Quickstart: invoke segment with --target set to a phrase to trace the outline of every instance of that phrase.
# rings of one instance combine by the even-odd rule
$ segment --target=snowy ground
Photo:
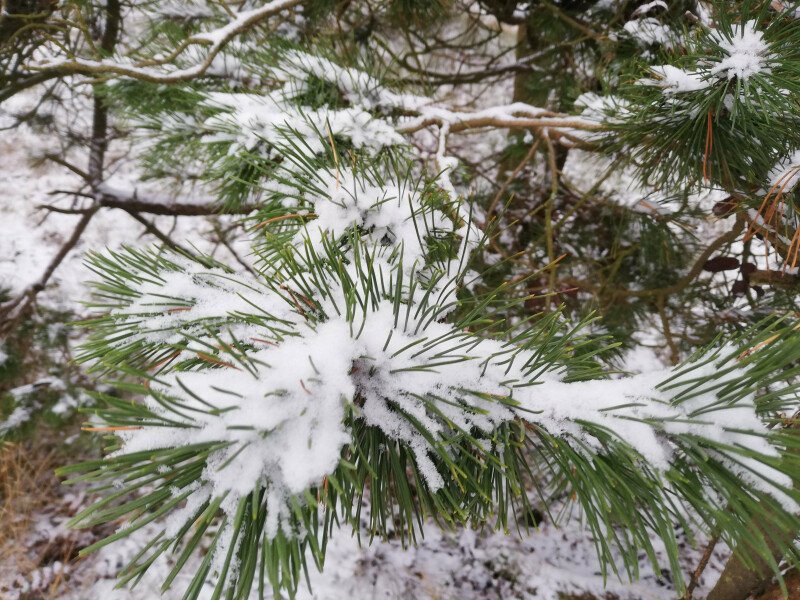
[[[360,547],[356,538],[342,531],[330,543],[325,573],[311,572],[311,591],[302,588],[299,599],[329,600],[425,598],[469,600],[503,598],[557,600],[563,598],[613,598],[636,600],[672,600],[676,597],[669,572],[655,573],[643,558],[641,562],[641,579],[635,583],[624,583],[611,576],[604,585],[593,543],[576,520],[559,529],[545,522],[539,528],[521,536],[496,533],[482,535],[470,530],[446,533],[430,525],[423,541],[415,549],[403,549],[398,542],[375,543],[370,547]],[[158,526],[138,531],[133,537],[107,547],[87,559],[65,565],[59,559],[26,575],[0,571],[0,593],[10,600],[26,598],[26,592],[58,589],[57,597],[66,600],[101,598],[106,600],[180,599],[195,571],[194,564],[188,564],[169,590],[161,596],[161,584],[174,563],[170,558],[157,562],[145,578],[132,590],[115,589],[114,575],[140,548],[139,542],[150,539],[158,532]],[[64,529],[65,518],[85,499],[79,495],[67,494],[60,510],[38,516],[31,530],[31,547],[81,546],[90,542],[93,535]],[[724,563],[724,548],[713,555],[696,597],[703,597]],[[699,558],[699,552],[684,545],[684,571],[692,571]],[[200,598],[211,598],[213,590],[209,585]]]
[[[38,279],[60,247],[70,236],[80,216],[48,211],[40,207],[44,205],[54,205],[63,209],[80,207],[83,200],[62,192],[80,191],[82,182],[78,176],[51,161],[41,159],[45,154],[53,154],[84,168],[85,152],[71,151],[66,156],[59,147],[53,145],[54,136],[40,133],[26,125],[0,131],[0,155],[3,159],[3,167],[0,171],[0,205],[2,209],[0,244],[0,289],[9,288],[12,293],[20,291]],[[77,246],[61,264],[41,297],[48,306],[73,308],[87,297],[86,281],[92,276],[83,264],[83,254],[89,250],[116,249],[126,244],[140,245],[158,241],[145,233],[143,226],[122,210],[108,209],[95,215]],[[211,226],[205,218],[148,217],[161,231],[170,232],[174,240],[192,240],[202,252],[215,253],[221,260],[230,260],[224,247],[219,247],[209,234]],[[138,176],[124,156],[127,147],[113,144],[109,152],[112,163],[118,161],[109,174],[107,183],[111,187],[148,192],[147,186],[137,182]],[[0,109],[0,128],[10,123],[9,114],[24,112],[35,98],[35,93],[18,95],[5,102]],[[74,97],[71,110],[81,111],[83,100]]]

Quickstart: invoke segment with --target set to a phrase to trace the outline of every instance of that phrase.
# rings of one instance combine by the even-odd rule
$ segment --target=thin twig
[[[684,596],[684,600],[692,600],[692,596],[694,591],[699,584],[699,580],[707,565],[720,538],[719,534],[715,533],[710,539],[698,564],[695,570],[692,574]]]
[[[531,147],[526,155],[502,185],[492,200],[487,211],[487,220],[490,220],[496,209],[497,205],[505,192],[511,184],[534,155],[538,148],[543,138],[539,137]]]
[[[195,253],[171,239],[167,234],[163,233],[160,229],[136,212],[131,210],[126,210],[126,212],[135,220],[143,225],[146,231],[161,241],[167,246],[189,257],[198,258]]]
[[[665,300],[665,296],[661,294],[657,296],[656,302],[662,326],[664,337],[670,350],[670,360],[671,364],[676,365],[678,364],[680,355],[679,350],[674,340],[666,311]]]
[[[61,247],[38,280],[29,286],[15,298],[0,305],[0,332],[7,333],[25,313],[35,300],[37,294],[44,289],[55,271],[71,250],[75,247],[92,218],[97,211],[96,207],[84,213],[69,238]]]
[[[548,163],[551,174],[551,191],[545,205],[544,223],[546,235],[546,247],[550,269],[548,279],[548,289],[547,304],[548,308],[554,299],[556,276],[556,261],[554,243],[554,233],[552,219],[553,206],[558,193],[559,178],[555,154],[555,148],[552,139],[548,136],[544,136],[548,149]]]

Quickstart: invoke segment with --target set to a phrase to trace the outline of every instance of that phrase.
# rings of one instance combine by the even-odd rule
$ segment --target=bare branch
[[[269,17],[300,4],[302,0],[273,0],[262,7],[237,14],[236,18],[223,27],[213,31],[194,35],[181,45],[176,53],[171,54],[167,59],[174,59],[180,53],[190,46],[199,45],[209,46],[208,53],[202,62],[191,67],[166,72],[160,71],[151,66],[129,66],[111,59],[91,60],[79,58],[42,63],[29,67],[43,75],[53,72],[59,75],[76,74],[103,76],[117,75],[154,83],[173,83],[191,80],[204,74],[211,65],[215,58],[230,41],[238,35],[250,29]]]
[[[789,273],[785,271],[767,270],[756,270],[749,274],[749,279],[751,283],[788,288],[796,288],[800,287],[800,275]]]
[[[35,300],[37,294],[45,288],[55,271],[78,242],[92,218],[97,213],[97,208],[91,208],[83,214],[69,238],[62,246],[50,262],[44,272],[38,280],[26,288],[21,294],[9,301],[0,305],[0,333],[6,334],[29,309]]]
[[[199,202],[176,203],[165,199],[140,194],[136,189],[130,190],[121,190],[101,183],[95,194],[97,205],[101,207],[119,209],[154,215],[175,216],[208,216],[223,213],[227,214],[246,215],[257,208],[253,205],[242,205],[234,209],[229,209],[221,211],[219,202],[211,200],[206,200]]]
[[[419,110],[419,116],[412,118],[398,126],[398,132],[407,134],[416,132],[431,126],[446,127],[449,133],[456,133],[469,130],[489,127],[498,128],[535,130],[539,135],[553,139],[568,137],[579,142],[586,142],[575,135],[579,132],[600,132],[606,129],[604,124],[579,116],[575,116],[553,112],[523,103],[514,103],[473,112],[460,112],[438,107],[424,107]]]
[[[127,213],[135,220],[144,226],[146,231],[161,241],[167,246],[189,257],[196,257],[195,253],[171,239],[170,237],[155,226],[155,224],[150,222],[133,210],[126,210]]]

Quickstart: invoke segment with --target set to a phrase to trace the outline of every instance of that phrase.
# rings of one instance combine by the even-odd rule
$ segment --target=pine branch
[[[125,395],[96,393],[91,430],[110,434],[110,456],[62,470],[96,486],[102,496],[72,522],[86,527],[128,518],[128,526],[83,551],[89,553],[154,522],[160,531],[121,573],[121,583],[136,581],[165,552],[180,553],[163,586],[171,586],[203,539],[209,540],[185,596],[192,599],[210,582],[216,597],[246,598],[254,584],[294,595],[310,562],[323,565],[328,538],[340,527],[360,528],[362,498],[370,502],[369,534],[414,543],[427,519],[454,526],[491,522],[504,529],[529,507],[528,486],[578,504],[597,547],[603,571],[636,575],[642,553],[654,562],[659,539],[681,591],[675,529],[715,531],[747,561],[778,572],[777,553],[795,565],[800,554],[784,533],[800,530],[794,482],[800,442],[779,418],[794,406],[800,347],[795,325],[773,316],[720,347],[704,347],[676,367],[613,380],[603,365],[610,341],[591,321],[556,310],[531,315],[530,294],[546,277],[549,309],[570,247],[599,263],[603,250],[631,240],[660,247],[660,258],[636,269],[663,269],[674,285],[637,287],[635,276],[617,297],[655,299],[677,363],[680,348],[665,298],[688,290],[712,254],[739,238],[747,217],[739,210],[732,230],[710,242],[694,260],[685,260],[670,228],[684,221],[647,217],[620,224],[630,211],[618,209],[611,226],[591,228],[589,236],[614,238],[585,248],[567,233],[571,219],[594,221],[596,206],[582,200],[562,216],[566,145],[616,152],[662,189],[707,177],[727,188],[753,191],[793,129],[766,116],[790,109],[793,89],[795,27],[782,19],[728,22],[724,13],[680,59],[704,71],[682,70],[692,89],[667,66],[649,68],[652,80],[637,80],[613,112],[588,99],[580,116],[517,102],[474,111],[446,107],[413,93],[389,89],[367,68],[320,49],[329,33],[304,22],[304,39],[322,41],[308,52],[277,43],[231,50],[248,84],[231,92],[232,79],[202,77],[232,39],[299,1],[277,0],[231,17],[229,24],[210,33],[181,33],[183,42],[133,66],[109,55],[118,31],[109,23],[99,45],[86,38],[93,60],[72,57],[40,65],[44,72],[96,75],[95,114],[87,172],[56,159],[87,182],[89,207],[48,209],[81,214],[81,223],[103,208],[124,210],[176,252],[130,248],[91,254],[86,263],[96,276],[88,339],[78,358]],[[472,220],[481,210],[460,196],[473,172],[461,178],[456,135],[488,128],[532,131],[537,140],[489,205],[492,211],[524,164],[545,143],[550,186],[544,203],[531,193],[518,226],[524,261],[510,252],[487,268],[484,243]],[[147,176],[195,171],[217,186],[219,197],[182,202],[110,187],[104,180],[109,106],[118,105],[135,129],[151,134]],[[199,216],[215,214],[221,205],[251,218],[257,267],[239,273],[183,246],[154,226],[146,215]],[[547,5],[553,20],[596,39],[594,24]],[[616,278],[632,248],[613,248],[606,263],[585,275],[587,280],[606,267]],[[733,61],[727,44],[747,34],[756,49],[751,61]],[[779,57],[757,74],[735,70],[767,64],[757,43],[764,22],[766,45]],[[408,140],[429,127],[435,133],[430,154],[416,152]],[[408,33],[427,50],[460,48],[451,40]],[[610,60],[614,81],[627,78],[625,65]],[[197,62],[179,68],[185,57],[205,48]],[[340,29],[331,47],[350,47]],[[574,86],[555,101],[595,87]],[[752,137],[752,158],[739,156]],[[352,53],[369,56],[369,44]]]

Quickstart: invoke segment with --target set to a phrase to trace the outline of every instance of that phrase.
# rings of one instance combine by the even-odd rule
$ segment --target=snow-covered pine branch
[[[415,541],[427,519],[450,525],[518,526],[537,491],[542,507],[575,501],[606,569],[636,577],[641,554],[655,561],[662,544],[678,589],[682,588],[674,528],[718,535],[745,557],[778,567],[776,548],[795,564],[798,552],[782,532],[800,530],[794,479],[800,442],[792,431],[800,350],[796,324],[774,315],[725,343],[705,344],[717,333],[711,320],[700,336],[671,332],[669,315],[701,271],[734,265],[747,287],[757,265],[711,254],[757,232],[780,244],[787,264],[797,260],[800,234],[784,230],[796,218],[788,198],[796,184],[800,34],[792,16],[749,4],[739,18],[719,6],[712,20],[703,3],[690,27],[664,26],[658,17],[669,3],[642,2],[616,36],[570,15],[566,3],[525,3],[508,12],[470,4],[468,16],[498,32],[511,22],[520,48],[529,42],[538,8],[581,35],[568,62],[601,72],[580,44],[629,42],[665,53],[612,64],[604,78],[521,102],[516,96],[537,81],[515,81],[514,97],[481,102],[410,88],[405,67],[379,72],[393,57],[392,38],[376,50],[358,38],[374,36],[372,16],[356,12],[344,49],[311,36],[299,40],[257,27],[274,16],[293,38],[312,18],[306,2],[278,0],[237,6],[202,2],[183,15],[172,4],[133,10],[157,32],[142,45],[98,48],[82,28],[70,51],[45,40],[30,66],[37,82],[59,77],[92,88],[90,170],[71,169],[92,189],[62,212],[89,218],[106,207],[168,216],[206,215],[216,206],[246,219],[254,256],[238,271],[209,256],[129,248],[89,254],[95,294],[80,361],[114,387],[114,393],[96,392],[89,431],[111,434],[108,457],[62,470],[95,484],[102,498],[74,518],[75,525],[128,521],[86,553],[150,525],[160,529],[121,573],[122,583],[135,582],[163,553],[179,553],[163,585],[170,587],[195,553],[198,566],[185,596],[196,599],[205,585],[240,600],[269,580],[277,594],[295,593],[311,560],[321,569],[329,536],[362,526],[361,502],[370,503],[369,535]],[[658,320],[677,366],[624,377],[603,362],[610,343],[585,312],[609,299],[638,322]],[[106,181],[110,108],[147,177],[202,184],[204,202],[177,202]],[[705,244],[674,243],[694,236],[699,204],[723,192],[722,219],[743,205],[732,225]],[[530,54],[466,70],[470,86],[483,73],[542,74],[531,66],[557,46],[550,44]],[[468,149],[467,133],[519,132],[504,141],[525,156],[511,164],[486,140]],[[688,225],[654,203],[678,193],[693,221]],[[597,198],[596,189],[633,196],[646,214]],[[161,38],[156,22],[161,14],[187,21]],[[571,315],[551,308],[571,293],[576,299]],[[529,191],[528,204],[510,208],[518,188]],[[580,191],[569,180],[576,170],[590,182]],[[377,17],[391,16],[394,3],[378,3]],[[457,35],[449,51],[471,57]],[[574,235],[572,219],[583,220],[582,236]],[[761,517],[770,525],[753,532],[752,521]],[[610,8],[597,3],[586,18]],[[698,351],[681,362],[685,347]]]
[[[504,325],[487,318],[486,307],[503,300],[504,287],[471,299],[460,297],[473,244],[457,198],[408,180],[409,168],[391,161],[365,167],[317,167],[325,143],[291,145],[291,129],[283,132],[287,174],[266,203],[284,211],[258,223],[256,247],[263,264],[256,279],[179,258],[133,250],[91,258],[102,316],[90,324],[95,332],[83,358],[99,370],[135,374],[144,403],[133,404],[100,394],[96,430],[116,433],[116,449],[106,460],[89,465],[91,479],[112,480],[133,469],[122,490],[143,495],[108,511],[104,500],[75,518],[77,523],[93,523],[126,513],[143,502],[152,507],[108,540],[124,536],[163,514],[166,519],[157,542],[128,571],[140,573],[159,555],[182,540],[195,522],[205,531],[209,516],[221,509],[223,516],[200,578],[213,577],[219,590],[248,587],[260,560],[273,564],[267,571],[274,586],[296,591],[300,574],[279,562],[286,552],[302,559],[306,549],[322,564],[325,538],[336,514],[347,520],[360,494],[388,494],[403,510],[457,522],[471,515],[505,514],[517,503],[527,462],[524,447],[549,465],[552,489],[570,485],[596,537],[604,537],[622,521],[627,528],[600,552],[652,550],[651,534],[670,542],[673,521],[689,519],[721,530],[731,544],[748,544],[755,555],[767,554],[771,540],[748,540],[744,523],[766,503],[774,507],[777,521],[794,527],[798,495],[781,467],[794,437],[770,431],[759,415],[767,407],[757,399],[764,381],[775,378],[800,354],[800,342],[783,331],[698,355],[686,365],[619,379],[606,379],[579,333],[556,313],[544,321]],[[770,392],[770,411],[788,406],[792,390]],[[412,537],[416,527],[409,515],[400,521]],[[516,492],[499,495],[493,489],[502,482]],[[257,526],[243,526],[243,514],[252,514]],[[413,487],[421,505],[403,495]],[[732,505],[735,517],[722,519]],[[387,464],[392,475],[380,480]]]

